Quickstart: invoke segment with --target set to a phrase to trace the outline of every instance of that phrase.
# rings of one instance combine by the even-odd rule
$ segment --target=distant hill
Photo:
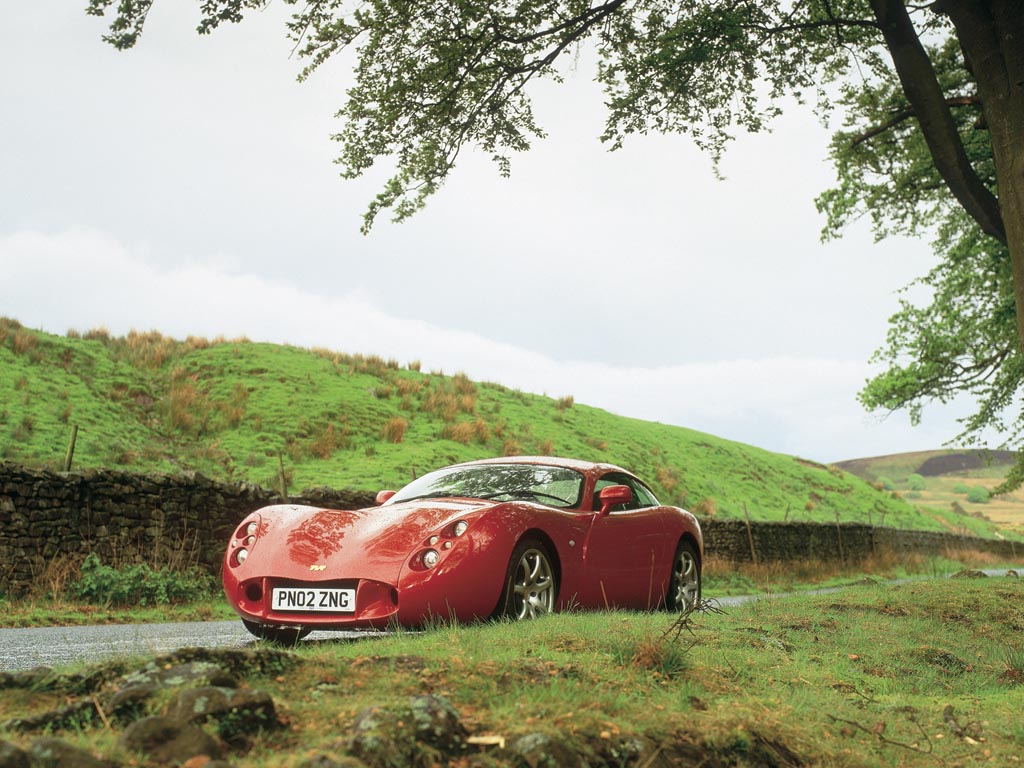
[[[835,466],[872,482],[883,476],[900,476],[914,473],[929,477],[960,473],[971,470],[995,468],[1004,476],[1007,469],[1015,463],[1017,455],[1014,451],[978,449],[974,450],[940,450],[897,454],[837,462]]]
[[[114,337],[102,329],[59,336],[24,328],[15,320],[0,318],[0,458],[60,470],[73,424],[79,427],[74,468],[111,467],[143,472],[199,472],[217,479],[244,480],[276,488],[280,466],[291,489],[321,486],[367,490],[400,487],[412,477],[446,464],[483,457],[519,454],[565,455],[620,464],[645,477],[662,499],[705,515],[773,520],[852,521],[991,534],[995,528],[969,515],[922,513],[904,499],[845,470],[771,452],[680,427],[622,417],[574,401],[570,393],[553,398],[519,392],[496,383],[476,382],[461,374],[423,373],[418,363],[239,340],[172,339],[153,331]]]
[[[997,525],[1003,532],[1014,531],[1024,534],[1024,491],[996,496],[978,493],[979,488],[990,492],[1002,483],[1017,457],[1016,452],[1001,450],[936,450],[865,458],[839,462],[834,466],[900,495],[926,514],[938,516],[950,524],[949,512],[961,516],[965,515]],[[921,479],[912,480],[914,474]]]

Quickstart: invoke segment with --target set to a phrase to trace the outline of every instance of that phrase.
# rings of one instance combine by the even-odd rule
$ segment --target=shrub
[[[914,473],[908,476],[908,488],[913,491],[922,491],[926,489],[926,481],[922,475]]]
[[[145,563],[116,568],[102,564],[96,553],[90,553],[82,564],[79,578],[68,586],[68,596],[93,604],[122,606],[143,605],[162,605],[187,602],[202,594],[210,594],[214,587],[213,577],[195,565],[180,572],[163,567],[155,570]]]
[[[953,490],[954,493],[963,494],[967,494],[970,490],[968,484],[961,482],[954,485]]]
[[[988,503],[990,499],[990,493],[985,487],[979,486],[972,486],[968,491],[967,500],[972,503],[977,503],[979,504]]]
[[[895,486],[894,482],[889,478],[885,476],[879,476],[876,481],[881,490],[891,491],[894,490]]]

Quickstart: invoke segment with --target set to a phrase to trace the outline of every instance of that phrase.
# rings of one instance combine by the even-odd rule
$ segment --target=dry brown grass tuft
[[[661,466],[656,469],[656,481],[670,496],[677,489],[679,482],[675,470],[669,467]]]
[[[574,398],[571,394],[560,398],[556,401],[555,405],[558,410],[563,411],[570,409],[574,404]]]
[[[452,378],[452,383],[457,393],[461,395],[476,395],[476,387],[475,383],[471,381],[465,373],[461,372],[457,372]]]
[[[344,426],[337,430],[334,424],[328,424],[320,433],[310,441],[307,449],[309,454],[321,459],[327,459],[347,442],[348,429]]]
[[[14,334],[12,345],[12,350],[16,355],[26,354],[37,347],[39,342],[38,337],[35,333],[20,327]]]
[[[233,386],[230,398],[227,402],[221,402],[218,406],[228,425],[233,428],[239,426],[245,413],[249,396],[249,390],[243,383],[238,382]]]
[[[421,405],[421,410],[428,413],[432,413],[440,417],[443,421],[448,422],[454,421],[459,411],[459,403],[454,393],[446,391],[440,386],[436,389],[430,390],[423,399]]]
[[[422,387],[422,381],[417,379],[402,378],[398,378],[395,384],[398,394],[403,397],[418,395]]]
[[[124,340],[124,346],[128,360],[138,367],[159,368],[168,362],[174,355],[179,345],[172,338],[164,336],[156,331],[142,333],[132,330]]]
[[[717,515],[717,505],[713,498],[705,497],[700,500],[691,511],[697,516],[701,516],[713,518]]]
[[[84,339],[98,341],[107,344],[111,342],[111,336],[109,330],[103,326],[102,326],[88,330],[83,336]]]
[[[523,454],[523,447],[521,443],[513,438],[506,439],[502,447],[502,456],[514,456]]]
[[[408,422],[404,418],[398,417],[391,417],[382,428],[382,438],[392,443],[396,444],[401,443],[408,426]]]
[[[198,387],[198,376],[179,368],[172,371],[168,407],[168,422],[170,427],[194,436],[198,436],[206,433],[213,407],[206,393]]]
[[[442,432],[442,437],[456,441],[468,445],[473,441],[475,435],[474,424],[467,422],[461,422],[447,425]]]
[[[28,600],[33,601],[52,600],[60,604],[66,592],[68,585],[80,579],[83,556],[60,555],[52,558],[45,562],[40,572],[34,576],[30,590],[26,596]]]

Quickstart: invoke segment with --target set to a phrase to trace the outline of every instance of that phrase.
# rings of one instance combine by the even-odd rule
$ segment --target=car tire
[[[553,612],[557,604],[558,590],[558,576],[550,549],[543,541],[526,537],[518,542],[510,558],[506,573],[502,598],[496,613],[500,617],[505,617],[515,621],[530,619]]]
[[[665,603],[667,610],[680,613],[688,610],[692,610],[699,605],[701,597],[701,565],[697,548],[691,540],[683,539],[679,544],[673,557],[668,592]]]
[[[242,619],[242,623],[251,634],[262,640],[281,645],[294,645],[310,633],[312,629],[297,627],[286,627],[267,625]]]

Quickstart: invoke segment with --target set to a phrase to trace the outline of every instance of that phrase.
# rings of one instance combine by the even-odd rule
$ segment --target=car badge
[[[311,571],[322,571],[326,569],[326,565],[311,565],[310,568]]]

